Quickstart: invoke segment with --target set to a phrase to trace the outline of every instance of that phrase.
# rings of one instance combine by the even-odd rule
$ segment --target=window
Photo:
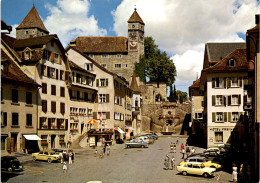
[[[232,79],[231,77],[231,87],[238,87],[238,78],[237,77],[233,77]]]
[[[59,56],[56,52],[54,56],[54,60],[57,64]]]
[[[43,112],[47,112],[47,100],[42,100],[42,110]]]
[[[32,126],[32,114],[26,114],[26,126]]]
[[[115,64],[115,68],[121,68],[121,64]]]
[[[86,92],[84,92],[84,101],[88,101],[88,93]]]
[[[62,70],[60,70],[60,80],[64,80],[64,76],[62,75],[64,75],[64,71]]]
[[[65,88],[64,87],[60,87],[60,95],[61,97],[65,97]]]
[[[109,58],[109,55],[107,54],[102,54],[102,58]]]
[[[55,77],[55,69],[54,68],[50,68],[50,77],[53,78]]]
[[[216,115],[216,122],[223,122],[224,120],[223,112],[217,112]]]
[[[32,104],[32,92],[26,92],[26,104]]]
[[[14,103],[18,103],[18,90],[14,89],[12,89],[12,102]]]
[[[51,85],[51,95],[56,95],[56,86],[55,85]]]
[[[222,95],[217,95],[217,96],[215,96],[216,97],[215,105],[219,106],[218,105],[225,105],[225,100],[226,98],[223,96]],[[214,97],[213,97],[214,98]],[[213,100],[214,100],[214,99]],[[214,103],[214,102],[213,102]]]
[[[19,125],[19,114],[17,113],[12,113],[12,125]]]
[[[215,132],[215,141],[218,142],[223,142],[223,132]]]
[[[46,83],[42,83],[42,93],[47,94],[47,84]]]
[[[106,94],[99,94],[99,103],[105,103],[106,101]]]
[[[116,120],[120,120],[120,113],[116,112],[114,114],[114,119]]]
[[[91,58],[94,58],[94,55],[92,54],[87,55]]]
[[[235,66],[235,60],[233,59],[229,59],[227,62],[227,66]]]
[[[98,116],[97,117],[98,119],[102,118],[102,120],[105,120],[106,118],[106,112],[98,112]]]
[[[56,102],[55,101],[51,101],[51,112],[56,113]]]
[[[64,114],[65,112],[65,103],[60,103],[60,112]]]
[[[106,68],[107,64],[101,64],[102,67]]]
[[[203,117],[202,113],[195,113],[195,119],[202,119]]]
[[[103,87],[107,86],[108,84],[108,79],[100,79],[100,86]]]
[[[232,116],[231,121],[233,122],[237,122],[239,119],[239,113],[237,112],[232,112]]]
[[[46,50],[44,50],[43,57],[43,59],[49,60],[51,53],[50,51]]]
[[[89,71],[92,71],[93,69],[93,64],[91,63],[86,63],[85,65],[85,69]]]
[[[239,105],[240,103],[240,95],[232,95],[231,98],[231,105]]]
[[[59,77],[59,71],[60,70],[56,69],[56,78],[58,81]]]
[[[89,116],[93,115],[92,114],[92,109],[87,108],[89,109],[87,111]]]
[[[7,126],[7,112],[1,112],[1,125],[6,126]]]
[[[120,58],[122,57],[122,54],[117,54],[117,57]]]
[[[125,64],[126,69],[127,68],[127,64]]]
[[[27,31],[25,31],[26,35],[28,35],[30,33]]]
[[[77,73],[76,74],[76,81],[77,83],[81,83],[81,74]]]
[[[223,88],[223,79],[221,78],[216,78],[216,86],[215,84],[216,88]]]
[[[25,51],[24,54],[24,58],[25,60],[29,60],[30,58],[30,51]]]

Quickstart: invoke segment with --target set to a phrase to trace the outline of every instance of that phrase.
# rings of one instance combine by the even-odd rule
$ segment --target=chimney
[[[259,20],[260,14],[256,14],[255,17],[255,23],[258,24],[259,24]]]

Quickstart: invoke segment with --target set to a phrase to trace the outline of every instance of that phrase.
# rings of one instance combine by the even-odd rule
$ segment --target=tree
[[[173,102],[177,102],[178,98],[176,91],[176,88],[174,84],[173,97]]]
[[[137,75],[138,76],[139,76],[141,80],[145,82],[147,77],[149,78],[151,82],[156,82],[158,87],[160,82],[164,82],[169,86],[173,84],[175,80],[176,74],[176,68],[172,60],[167,56],[166,52],[161,52],[163,51],[159,50],[157,44],[156,46],[152,37],[146,37],[145,40],[144,45],[145,53],[144,55],[140,57],[139,64],[138,62],[135,66],[135,71]]]
[[[177,90],[176,94],[177,94],[179,102],[182,103],[187,100],[187,92],[183,92],[179,90]]]

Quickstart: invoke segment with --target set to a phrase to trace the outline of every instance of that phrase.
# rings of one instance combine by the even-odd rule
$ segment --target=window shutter
[[[241,121],[244,121],[244,117],[243,112],[239,112],[239,119],[238,117],[239,121],[243,122]]]
[[[224,121],[227,122],[227,112],[224,112]]]
[[[47,76],[50,77],[50,69],[52,68],[48,67],[47,68]]]
[[[93,112],[93,119],[97,119],[97,112]]]
[[[195,113],[195,119],[197,119],[197,113]]]
[[[215,106],[215,100],[216,96],[214,95],[212,95],[212,106]]]
[[[41,75],[44,76],[45,75],[44,71],[46,70],[44,68],[46,67],[43,65],[41,65]]]
[[[52,101],[51,104],[51,110],[54,114],[56,111],[56,102]]]
[[[238,95],[238,103],[240,106],[241,102],[241,95]]]
[[[106,103],[109,103],[109,94],[106,94]]]
[[[212,112],[212,122],[215,122],[216,120],[216,116],[215,112]]]
[[[65,81],[68,81],[69,79],[69,71],[65,71]]]
[[[110,119],[110,112],[106,112],[106,119]]]
[[[244,104],[247,104],[247,95],[244,95]]]
[[[60,70],[56,69],[56,78],[58,81],[59,77],[59,71]]]
[[[226,96],[223,96],[223,103],[225,107],[226,105]]]
[[[99,87],[99,79],[96,79],[96,86]]]
[[[228,105],[231,105],[231,95],[229,95],[228,98]]]
[[[4,115],[3,120],[4,127],[5,126],[7,126],[7,112],[4,112],[3,115]]]
[[[212,78],[212,88],[215,88],[215,78]]]
[[[108,79],[106,79],[106,86],[108,86]]]
[[[98,103],[98,95],[96,94],[94,94],[94,97],[95,103]]]
[[[9,151],[11,150],[11,141],[10,137],[7,137],[6,140],[6,150]]]
[[[42,110],[43,112],[47,112],[47,101],[46,100],[42,100]]]
[[[227,78],[224,77],[223,82],[224,80],[224,87],[225,89],[227,85],[226,81],[227,83]]]
[[[242,80],[243,82],[242,77],[239,77],[239,82],[238,80],[239,86],[240,87],[242,87]]]
[[[65,113],[65,103],[60,103],[60,109],[61,113]]]
[[[231,116],[231,112],[228,112],[228,121],[231,122],[232,121],[231,118],[232,114]]]
[[[65,122],[65,128],[67,131],[68,127],[68,119],[66,119]]]
[[[54,57],[55,53],[53,52],[51,52],[50,59],[51,63],[52,62],[54,61]]]
[[[58,55],[58,63],[61,64],[61,55]]]
[[[231,86],[231,78],[229,78],[227,79],[228,87],[229,89]]]

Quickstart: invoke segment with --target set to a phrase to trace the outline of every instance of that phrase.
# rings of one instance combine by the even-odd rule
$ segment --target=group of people
[[[174,167],[175,169],[175,158],[173,155],[171,159],[168,154],[167,154],[164,160],[165,169],[168,170],[170,167],[171,166],[172,171],[173,169]]]
[[[67,160],[69,164],[72,164],[74,160],[74,156],[75,156],[74,152],[70,151],[67,152],[65,151],[59,153],[60,160],[63,165],[63,172],[66,173],[68,168],[67,165]]]
[[[110,154],[110,152],[111,148],[109,144],[106,145],[104,142],[102,145],[102,149],[100,154],[98,156],[98,151],[96,148],[95,154],[97,157],[102,158],[103,158],[107,150],[107,156],[111,155]]]
[[[195,153],[195,149],[196,148],[192,147],[191,151],[187,143],[186,142],[185,147],[182,142],[181,146],[180,151],[182,154],[183,155],[181,159],[185,159],[184,158],[186,152],[187,157],[190,156],[190,155]]]
[[[242,163],[240,166],[239,171],[238,168],[235,163],[234,165],[233,163],[232,168],[232,179],[234,183],[241,182],[241,183],[245,182],[245,176],[244,173],[245,175],[244,166]]]

